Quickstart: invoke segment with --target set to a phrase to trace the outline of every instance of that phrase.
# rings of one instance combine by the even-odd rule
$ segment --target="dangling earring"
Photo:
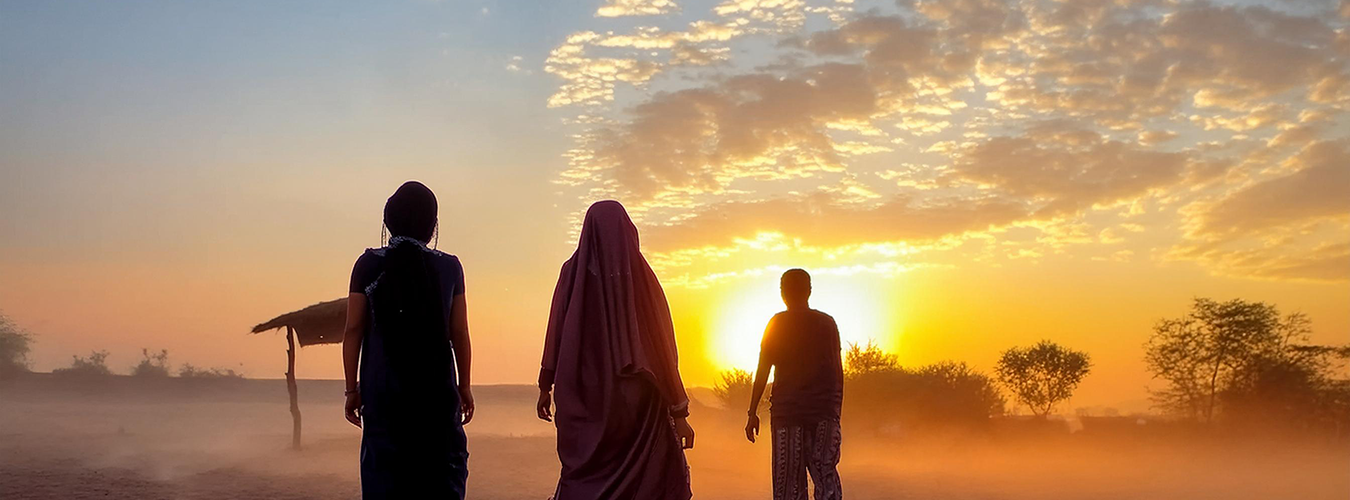
[[[437,249],[438,245],[439,231],[439,222],[437,221],[434,225],[434,231],[433,235],[434,240],[432,249]]]
[[[387,229],[386,225],[382,223],[381,228],[380,243],[381,247],[387,246],[386,239]]]

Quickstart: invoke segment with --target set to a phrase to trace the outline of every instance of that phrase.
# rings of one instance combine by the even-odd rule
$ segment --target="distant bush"
[[[855,371],[846,379],[844,411],[851,424],[874,429],[896,426],[907,428],[957,427],[966,428],[983,426],[992,417],[1004,414],[1005,401],[991,378],[960,362],[942,362],[914,369],[903,368],[897,365],[888,368],[872,365],[865,371]]]
[[[30,351],[32,339],[30,334],[26,332],[4,315],[0,315],[0,378],[5,378],[28,371],[28,365],[27,356]]]
[[[864,347],[851,342],[845,354],[844,364],[846,375],[851,377],[875,372],[892,371],[899,368],[897,356],[883,351],[880,347],[876,346],[870,339]]]
[[[140,363],[132,368],[131,375],[141,377],[167,377],[170,375],[168,362],[168,354],[167,350],[161,350],[159,353],[151,354],[148,349],[143,349],[143,358]]]
[[[1336,378],[1331,362],[1350,356],[1346,349],[1321,346],[1295,346],[1282,352],[1268,354],[1249,361],[1228,383],[1219,394],[1221,414],[1224,423],[1229,424],[1298,430],[1323,430],[1342,437],[1350,425],[1350,381]]]
[[[989,419],[1003,414],[1005,402],[998,388],[990,377],[958,362],[943,362],[912,369],[901,366],[896,355],[886,352],[870,340],[866,345],[850,344],[844,354],[845,394],[843,411],[850,427],[875,430],[898,426],[906,428],[977,427],[988,423]],[[714,385],[713,392],[726,407],[736,409],[748,402],[753,382],[752,374],[743,370],[734,369],[722,373],[720,381]]]
[[[963,362],[944,361],[914,370],[928,391],[924,400],[931,408],[925,413],[944,421],[967,423],[975,423],[984,421],[991,417],[1004,415],[1006,402],[992,378],[971,368]]]
[[[244,379],[243,374],[227,368],[198,368],[190,364],[184,363],[178,372],[178,376],[184,378],[205,378],[228,379]]]
[[[92,351],[87,359],[79,356],[73,356],[73,360],[70,367],[54,369],[53,374],[76,376],[104,376],[111,375],[111,370],[107,367],[106,362],[109,352],[105,350],[99,351]]]
[[[713,390],[714,394],[726,408],[736,408],[748,405],[753,385],[753,377],[751,373],[740,369],[732,369],[721,374],[721,380],[714,385]]]

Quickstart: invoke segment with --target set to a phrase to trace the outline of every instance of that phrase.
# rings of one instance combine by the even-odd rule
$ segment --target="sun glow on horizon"
[[[761,339],[766,325],[773,315],[785,309],[778,287],[778,273],[768,273],[762,277],[757,277],[730,288],[720,303],[708,306],[714,311],[711,329],[712,337],[708,343],[708,356],[719,369],[738,369],[753,371],[757,365]],[[839,328],[842,346],[846,348],[851,343],[865,344],[870,341],[887,350],[893,350],[902,335],[892,313],[895,308],[887,302],[893,300],[895,295],[880,285],[889,280],[847,275],[813,274],[813,290],[810,307],[833,316]]]

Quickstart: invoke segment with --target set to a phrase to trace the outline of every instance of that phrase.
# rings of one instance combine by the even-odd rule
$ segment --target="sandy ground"
[[[341,383],[334,381],[301,381],[305,449],[299,452],[288,450],[290,420],[282,381],[141,381],[122,377],[107,381],[75,383],[38,376],[30,380],[0,384],[0,499],[225,499],[230,498],[319,499],[359,498],[357,470],[358,431],[341,420]],[[1189,498],[1236,499],[1350,499],[1350,450],[1342,446],[1253,439],[1238,443],[1212,439],[1178,444],[1175,440],[1103,438],[1074,435],[1032,439],[985,438],[904,440],[869,438],[848,430],[847,425],[841,474],[850,499],[1150,499]],[[470,428],[470,499],[545,499],[550,494],[558,471],[551,426],[533,419],[531,387],[497,386],[477,389],[478,416]],[[697,447],[689,453],[695,498],[722,499],[769,498],[768,444],[749,445],[740,434],[740,413],[699,407],[691,420],[698,430]]]

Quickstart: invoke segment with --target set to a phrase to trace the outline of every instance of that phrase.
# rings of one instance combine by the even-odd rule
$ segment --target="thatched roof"
[[[347,298],[318,303],[297,311],[286,313],[254,327],[250,332],[257,333],[291,326],[296,332],[297,340],[301,346],[338,343],[342,342],[345,323]]]

